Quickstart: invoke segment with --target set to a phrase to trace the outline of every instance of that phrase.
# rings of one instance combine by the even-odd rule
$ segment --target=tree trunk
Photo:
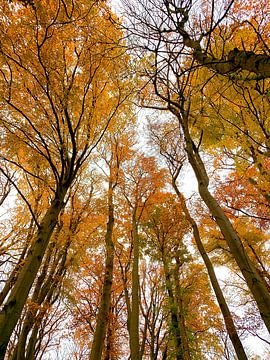
[[[162,253],[162,259],[164,270],[166,282],[166,289],[168,294],[169,300],[169,309],[171,317],[171,324],[173,335],[175,346],[176,358],[175,356],[176,360],[184,360],[183,353],[182,335],[180,332],[180,328],[178,318],[177,310],[177,306],[173,292],[173,288],[170,270],[168,266],[167,260],[165,259],[165,255],[166,254]]]
[[[112,182],[110,179],[109,183],[108,196],[108,216],[107,229],[105,237],[106,250],[105,271],[103,286],[98,316],[97,319],[96,330],[95,328],[93,343],[90,355],[90,360],[101,360],[102,354],[106,333],[109,317],[110,306],[111,298],[111,291],[113,278],[114,258],[113,230],[114,224],[114,217],[113,194],[113,189]]]
[[[68,249],[71,243],[71,239],[69,237],[63,250],[56,249],[55,255],[57,255],[52,262],[51,260],[55,243],[50,243],[45,256],[46,256],[45,260],[42,264],[42,270],[35,284],[35,288],[31,299],[31,303],[35,304],[35,308],[28,308],[24,317],[24,320],[19,335],[17,344],[12,355],[12,360],[27,359],[26,350],[27,338],[32,330],[31,338],[33,339],[33,326],[39,330],[40,322],[37,318],[41,319],[41,317],[45,315],[47,311],[40,313],[40,306],[45,302],[47,304],[51,304],[54,295],[60,286],[62,278],[66,268],[66,260]]]
[[[133,250],[132,273],[132,301],[131,306],[130,329],[130,342],[131,360],[140,360],[139,333],[139,304],[140,300],[139,289],[139,242],[137,222],[136,215],[136,206],[133,210],[132,223],[132,230]]]
[[[173,186],[180,201],[184,212],[187,219],[190,223],[192,227],[193,231],[194,238],[198,249],[203,259],[214,291],[222,313],[224,320],[226,329],[236,353],[238,360],[248,360],[234,324],[234,322],[228,306],[222,292],[215,274],[214,268],[208,255],[206,252],[203,244],[200,237],[199,230],[195,221],[191,216],[185,202],[184,196],[180,192],[176,184],[175,179],[173,179]]]
[[[116,353],[114,348],[115,336],[114,322],[109,319],[107,326],[106,341],[106,346],[104,356],[104,360],[116,360],[118,354]],[[110,307],[110,313],[114,313],[114,309]]]
[[[18,321],[26,301],[28,295],[39,269],[47,247],[55,226],[60,212],[64,206],[64,198],[68,188],[62,188],[57,193],[50,207],[44,216],[39,226],[35,240],[29,250],[23,265],[20,270],[17,280],[7,300],[5,305],[0,314],[0,359],[3,360],[10,337]]]
[[[209,179],[205,167],[199,154],[199,152],[191,138],[188,126],[188,120],[187,115],[183,112],[176,114],[176,111],[172,110],[172,111],[178,118],[183,131],[186,145],[186,150],[188,158],[196,176],[200,195],[214,217],[226,241],[235,260],[238,265],[255,300],[259,309],[262,318],[269,332],[270,332],[270,295],[267,289],[264,279],[259,275],[244,248],[240,238],[222,209],[214,197],[213,197],[208,189]]]
[[[182,293],[179,282],[179,274],[181,265],[180,262],[179,256],[177,256],[176,259],[176,266],[174,271],[175,291],[178,308],[178,316],[179,328],[181,336],[182,345],[183,357],[184,360],[191,360],[190,352],[187,333],[185,318],[184,313],[183,302]]]

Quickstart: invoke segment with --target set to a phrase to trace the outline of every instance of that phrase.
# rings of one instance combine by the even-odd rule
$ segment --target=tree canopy
[[[0,359],[23,360],[55,358],[81,360],[151,359],[202,360],[215,359],[264,360],[270,356],[270,271],[269,246],[270,224],[270,122],[270,43],[270,1],[214,0],[123,0],[115,14],[109,1],[49,0],[14,1],[0,0],[0,134],[1,138],[0,177],[1,234],[0,239]],[[259,344],[257,348],[250,346],[252,340]],[[193,189],[191,194],[186,190],[191,184]]]

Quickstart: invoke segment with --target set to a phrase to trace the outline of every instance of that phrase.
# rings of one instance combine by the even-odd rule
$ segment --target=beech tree
[[[202,269],[202,265],[197,264],[188,252],[184,243],[183,239],[189,230],[189,225],[184,213],[182,206],[177,197],[171,193],[164,193],[164,198],[154,205],[150,211],[148,219],[144,225],[147,236],[147,243],[145,252],[147,252],[151,258],[151,263],[158,264],[163,285],[166,290],[165,302],[163,311],[169,315],[166,319],[167,327],[166,337],[168,353],[178,359],[191,359],[197,356],[204,359],[204,355],[201,351],[201,345],[206,339],[209,324],[207,318],[202,319],[201,314],[198,308],[207,306],[209,316],[209,320],[215,318],[215,326],[219,326],[221,322],[216,318],[217,310],[216,305],[211,302],[211,298],[204,297],[200,297],[200,293],[205,293],[208,285],[206,276]],[[212,335],[212,345],[214,350],[215,346],[214,335]],[[211,332],[215,328],[210,324]],[[199,332],[201,336],[196,335]]]
[[[194,359],[255,359],[247,345],[246,336],[252,335],[269,345],[264,325],[270,330],[269,209],[269,113],[269,67],[270,10],[269,1],[157,0],[123,0],[124,12],[120,22],[107,1],[78,0],[0,0],[0,135],[2,147],[0,157],[0,359],[40,359],[51,356],[66,359]],[[198,181],[198,193],[187,199],[185,185],[191,181],[184,169],[190,166]],[[221,280],[218,271],[221,265],[230,275]],[[149,127],[142,129],[144,116],[149,119]],[[137,113],[138,106],[152,109]]]
[[[130,308],[128,305],[129,313],[128,327],[130,338],[130,342],[131,360],[141,358],[140,350],[139,335],[139,319],[140,303],[139,286],[140,288],[139,271],[140,243],[139,226],[146,208],[154,199],[162,185],[165,178],[165,174],[163,169],[158,169],[157,165],[152,157],[146,157],[140,154],[130,159],[123,168],[124,174],[124,179],[121,185],[122,192],[128,206],[131,219],[131,232],[132,254],[132,275],[131,298]]]
[[[111,296],[114,271],[114,260],[115,252],[113,239],[114,219],[114,193],[119,181],[120,174],[120,167],[128,153],[127,148],[128,146],[127,139],[121,139],[119,135],[116,134],[109,140],[111,149],[109,156],[106,154],[106,146],[105,149],[105,161],[109,169],[108,180],[108,191],[107,198],[108,218],[105,239],[106,252],[105,267],[105,271],[103,283],[103,287],[101,297],[92,346],[90,357],[91,360],[97,359],[101,359],[103,350],[105,337],[109,330],[109,317],[111,302]]]
[[[270,332],[270,296],[264,279],[259,273],[248,255],[238,234],[233,227],[229,219],[209,189],[209,178],[200,151],[200,146],[204,139],[203,130],[196,143],[193,126],[197,118],[197,113],[194,109],[193,94],[197,90],[194,86],[196,82],[196,65],[209,67],[216,72],[223,75],[239,69],[256,73],[264,78],[268,78],[269,55],[250,53],[245,50],[231,50],[225,63],[207,55],[207,49],[213,49],[211,43],[214,33],[233,6],[233,0],[226,6],[222,14],[216,19],[217,10],[213,1],[209,11],[205,11],[205,18],[201,22],[192,16],[193,6],[193,1],[153,1],[147,2],[139,1],[134,5],[126,2],[130,22],[129,29],[134,48],[141,49],[144,55],[149,54],[148,61],[145,67],[144,72],[148,82],[152,85],[152,97],[146,96],[146,105],[171,112],[177,119],[184,138],[186,151],[189,162],[196,176],[200,195],[212,214],[223,235],[234,258],[257,304],[259,311],[266,326]],[[203,52],[201,44],[206,39],[207,48]],[[255,66],[254,57],[258,60]],[[246,61],[247,57],[253,61]],[[151,91],[150,86],[146,91]],[[206,15],[210,15],[210,19]]]
[[[179,286],[179,272],[180,268],[186,260],[185,248],[182,242],[182,238],[187,230],[184,215],[181,219],[182,210],[178,204],[173,202],[173,197],[166,193],[166,201],[162,202],[154,207],[147,222],[148,231],[154,235],[150,237],[157,247],[157,251],[162,263],[165,277],[165,285],[169,301],[169,310],[171,318],[172,335],[174,339],[175,349],[175,355],[176,359],[190,359],[190,355],[187,332],[185,322],[185,311],[182,307],[181,290]],[[172,265],[174,259],[176,264]]]
[[[18,175],[26,176],[33,189],[38,182],[45,185],[48,206],[36,217],[26,195],[20,188],[20,183],[12,182],[21,196],[26,202],[35,223],[35,233],[23,261],[0,315],[0,358],[3,358],[9,339],[21,313],[31,287],[34,281],[61,211],[65,205],[67,194],[74,180],[87,164],[88,159],[101,140],[106,131],[112,129],[114,116],[120,111],[121,104],[130,95],[131,89],[125,76],[127,65],[126,59],[121,65],[122,50],[115,45],[119,42],[121,34],[107,16],[107,8],[105,3],[93,2],[41,2],[35,7],[18,6],[1,1],[1,127],[4,149],[2,153],[2,159],[8,167],[16,169]],[[1,171],[10,180],[10,176],[2,166]],[[121,83],[120,74],[125,80]]]
[[[160,124],[153,122],[149,124],[149,132],[151,141],[165,160],[167,166],[170,172],[172,180],[172,185],[179,200],[185,219],[190,223],[196,245],[205,264],[209,277],[223,316],[227,332],[231,340],[235,351],[239,359],[247,359],[244,348],[238,335],[236,327],[233,318],[218,281],[213,265],[209,256],[206,251],[202,240],[200,231],[196,221],[192,216],[189,210],[184,196],[181,192],[177,183],[178,178],[180,177],[182,168],[186,160],[186,156],[183,147],[183,139],[180,132],[179,136],[175,136],[175,126],[172,122]]]
[[[88,215],[89,216],[90,203],[92,199],[92,192],[90,191],[83,202],[79,199],[83,192],[83,186],[80,186],[77,178],[76,185],[77,193],[71,194],[67,205],[60,215],[53,235],[45,254],[39,273],[34,283],[30,298],[28,300],[15,331],[15,340],[13,336],[13,347],[9,347],[8,352],[10,358],[15,359],[19,358],[24,359],[33,359],[37,357],[44,345],[43,337],[46,332],[46,321],[54,310],[57,321],[57,313],[54,308],[54,303],[59,303],[66,277],[70,272],[70,267],[79,255],[77,250],[78,244],[74,244],[75,240],[79,244],[78,232],[82,231],[82,225]],[[87,193],[90,190],[88,186]]]

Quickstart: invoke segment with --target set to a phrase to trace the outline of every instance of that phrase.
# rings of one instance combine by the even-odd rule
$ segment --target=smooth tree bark
[[[0,305],[2,305],[7,296],[9,292],[12,288],[15,283],[16,283],[18,274],[20,269],[23,264],[25,255],[26,255],[28,249],[29,243],[29,241],[26,241],[26,244],[25,244],[22,252],[15,266],[9,276],[9,277],[5,283],[0,293]]]
[[[32,329],[36,321],[36,316],[38,312],[38,308],[42,303],[46,296],[45,292],[43,297],[39,296],[41,291],[42,283],[44,288],[46,275],[50,262],[50,258],[52,250],[52,246],[49,246],[46,253],[46,257],[42,265],[42,269],[35,284],[33,294],[31,298],[31,303],[35,303],[35,309],[28,308],[24,317],[23,323],[21,328],[16,346],[11,357],[12,360],[16,360],[18,359],[25,360],[25,352],[27,344],[27,338],[29,333]],[[53,246],[53,243],[49,244]],[[33,335],[33,330],[31,335]]]
[[[29,248],[31,240],[32,240],[35,233],[36,226],[35,223],[34,218],[32,217],[28,228],[27,237],[26,237],[24,246],[17,262],[10,274],[3,287],[0,293],[0,305],[2,306],[7,296],[15,283],[16,283],[19,272],[20,269],[24,262],[25,257]],[[36,213],[35,210],[34,213]]]

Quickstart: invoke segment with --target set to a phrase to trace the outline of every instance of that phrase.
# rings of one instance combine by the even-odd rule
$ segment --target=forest
[[[0,360],[265,360],[270,359],[270,52],[270,1],[264,0],[0,0],[0,275]]]

